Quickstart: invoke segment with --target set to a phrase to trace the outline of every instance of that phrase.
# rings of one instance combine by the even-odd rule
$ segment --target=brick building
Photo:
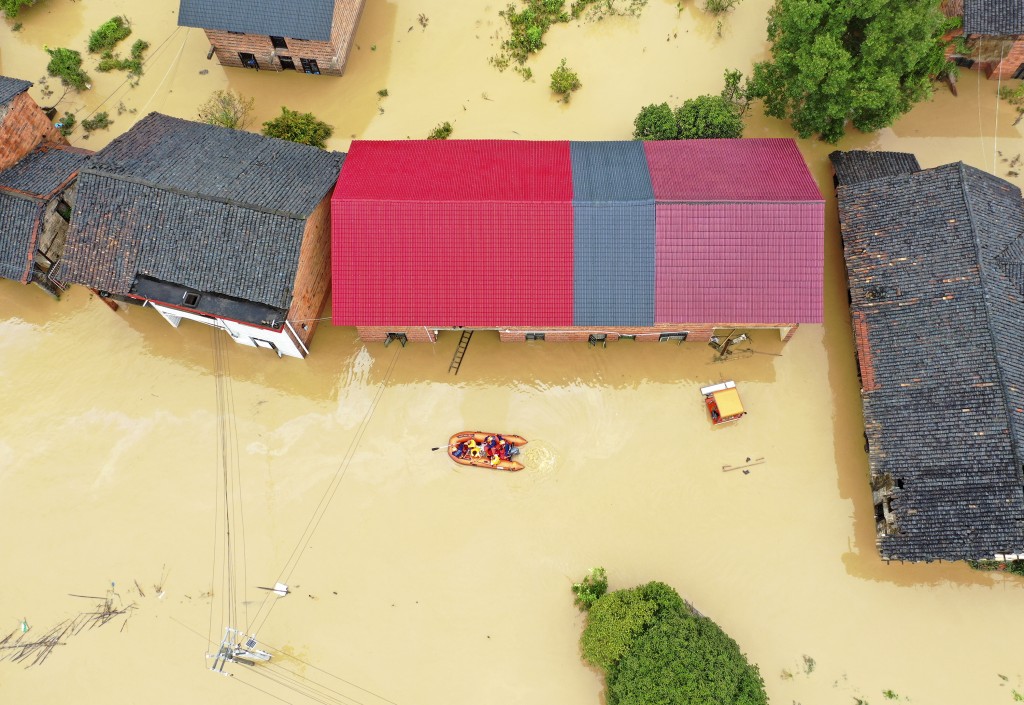
[[[71,148],[26,91],[32,83],[0,76],[0,277],[24,283],[35,283],[56,296],[61,286],[49,278],[52,266],[61,256],[75,195],[75,178],[89,151]]]
[[[92,157],[79,176],[78,198],[57,276],[127,302],[151,306],[176,328],[184,319],[224,329],[238,343],[275,350],[279,355],[305,357],[330,286],[330,195],[345,155],[281,140],[151,113]]]
[[[406,339],[434,342],[439,329],[496,329],[504,342],[529,340],[612,341],[626,336],[637,340],[709,340],[717,328],[773,328],[788,340],[800,323],[822,321],[823,200],[792,139],[666,141],[662,142],[354,141],[333,196],[333,323],[355,326],[362,340]]]
[[[262,0],[258,3],[241,0],[180,0],[178,25],[203,29],[221,65],[275,71],[290,70],[313,74],[343,75],[365,0]]]
[[[954,47],[948,48],[948,55],[960,66],[984,71],[988,78],[1024,78],[1024,4],[1019,0],[944,0],[941,7],[947,16],[962,18],[962,29],[952,33],[951,37],[961,35],[966,38],[967,51],[959,51]]]
[[[879,552],[883,558],[916,561],[982,559],[1008,560],[1024,555],[1024,368],[1021,362],[1024,332],[1019,324],[1024,306],[1024,203],[1019,189],[1003,180],[960,163],[921,170],[912,154],[837,152],[831,156],[836,172],[839,212],[862,397]]]

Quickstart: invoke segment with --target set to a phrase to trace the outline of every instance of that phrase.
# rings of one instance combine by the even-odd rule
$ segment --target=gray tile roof
[[[1024,553],[1024,480],[1021,476],[1024,435],[1024,330],[1019,326],[1024,298],[1009,271],[1023,267],[1021,233],[1024,228],[1024,207],[1019,190],[1007,182],[959,163],[908,174],[891,176],[838,188],[842,234],[850,284],[851,305],[864,387],[862,394],[872,476],[891,485],[890,507],[895,526],[878,538],[883,557],[913,560],[990,558],[996,553]]]
[[[289,309],[306,219],[335,184],[344,155],[255,135],[152,114],[91,158],[89,167],[81,172],[73,220],[58,275],[66,280],[119,294],[129,293],[137,274],[197,289],[284,309]]]
[[[50,144],[44,143],[16,164],[0,173],[0,190],[16,190],[41,198],[50,194],[82,168],[89,158],[79,151]]]
[[[642,142],[572,142],[573,194],[574,301],[573,324],[579,326],[652,326],[655,318],[655,212],[654,197]]]
[[[4,76],[0,76],[0,106],[9,102],[33,85],[31,82]]]
[[[835,177],[838,185],[849,185],[884,177],[912,173],[921,170],[915,155],[906,153],[879,151],[851,150],[853,151],[835,151],[829,154],[835,173]]]
[[[178,24],[184,26],[311,40],[328,41],[331,36],[335,0],[262,0],[255,2],[248,0],[180,0]]]
[[[966,35],[978,35],[1001,36],[1020,35],[1024,34],[1024,3],[1019,0],[964,0],[964,7],[963,30]]]
[[[42,215],[43,203],[32,199],[16,197],[0,190],[0,277],[18,281],[22,281],[27,273],[31,264],[31,245],[34,226]]]

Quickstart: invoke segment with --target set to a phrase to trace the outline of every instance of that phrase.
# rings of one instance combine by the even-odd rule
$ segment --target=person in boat
[[[493,466],[497,466],[501,460],[497,454],[495,454],[491,456],[490,460],[490,464]]]
[[[461,458],[465,456],[468,452],[467,444],[465,442],[461,442],[456,444],[452,452],[452,455],[457,458]]]

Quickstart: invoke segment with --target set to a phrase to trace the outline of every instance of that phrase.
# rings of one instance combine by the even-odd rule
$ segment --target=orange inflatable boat
[[[519,448],[527,443],[526,439],[517,435],[506,435],[491,433],[464,431],[453,435],[450,439],[447,450],[450,458],[455,462],[462,465],[515,472],[523,469],[525,465],[513,459],[520,452]],[[507,459],[500,459],[496,462],[492,462],[492,458],[487,455],[486,449],[490,439],[494,439],[499,444],[504,440]]]

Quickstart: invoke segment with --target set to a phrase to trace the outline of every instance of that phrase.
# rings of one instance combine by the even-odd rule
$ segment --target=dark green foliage
[[[325,149],[326,141],[333,133],[333,128],[325,122],[319,120],[311,113],[299,113],[282,106],[282,114],[276,118],[264,123],[262,132],[265,136],[274,137]]]
[[[678,125],[674,114],[667,102],[659,104],[651,104],[643,107],[634,120],[633,140],[672,140],[678,138]]]
[[[575,596],[574,604],[583,611],[589,610],[597,600],[607,592],[608,582],[605,569],[601,567],[591,569],[581,581],[573,584],[571,589]]]
[[[436,126],[430,133],[427,138],[433,140],[441,140],[449,138],[453,131],[453,127],[450,122],[446,121]]]
[[[543,37],[553,23],[569,21],[569,15],[563,9],[564,0],[526,0],[526,6],[519,11],[513,3],[498,13],[507,23],[511,36],[502,42],[500,54],[491,61],[500,68],[504,68],[512,60],[523,65],[531,53],[537,52],[544,46]]]
[[[111,51],[116,44],[131,34],[131,28],[126,16],[116,16],[105,22],[90,34],[88,45],[89,52],[95,53]]]
[[[749,84],[749,80],[744,80],[743,74],[738,70],[731,70],[727,69],[724,73],[724,86],[720,96],[732,106],[742,117],[748,108],[751,98]]]
[[[608,678],[607,705],[648,705],[655,703],[678,705],[705,705],[711,703],[734,705],[767,705],[767,696],[757,667],[748,663],[735,642],[711,621],[688,611],[670,611],[635,639],[631,649],[624,655]]]
[[[8,18],[12,18],[16,16],[22,7],[29,6],[35,4],[36,0],[0,0],[0,8]]]
[[[134,76],[138,77],[142,75],[143,63],[143,54],[149,47],[148,42],[140,39],[135,42],[131,49],[131,56],[127,59],[123,59],[110,51],[105,51],[97,67],[98,71],[105,72],[113,70],[122,70],[127,71]]]
[[[388,94],[388,89],[384,88],[377,91],[377,95],[381,98],[388,97],[389,93]]]
[[[567,65],[566,59],[563,58],[559,66],[552,72],[550,86],[552,91],[556,94],[562,96],[562,101],[567,103],[570,99],[571,93],[579,89],[582,85],[577,74],[571,69]]]
[[[703,95],[684,102],[674,115],[679,127],[679,138],[684,139],[713,138],[740,138],[743,132],[743,121],[736,109],[721,96]]]
[[[952,64],[945,59],[942,35],[948,23],[939,9],[939,0],[778,0],[769,12],[768,33],[773,60],[756,64],[751,82],[751,95],[763,99],[766,115],[789,120],[802,138],[817,134],[826,141],[836,142],[844,135],[848,122],[863,132],[872,132],[890,125],[916,103],[932,95],[932,78],[950,70]]]
[[[82,59],[81,54],[77,51],[65,48],[50,49],[46,48],[47,52],[51,57],[46,69],[50,75],[60,78],[63,84],[78,90],[83,90],[89,87],[89,76],[81,69]]]
[[[66,111],[65,113],[56,124],[59,131],[64,137],[68,137],[74,129],[76,122],[76,118],[74,114]]]
[[[98,112],[93,118],[84,120],[81,123],[84,130],[88,132],[99,129],[106,129],[113,123],[106,112]]]
[[[604,594],[590,609],[581,642],[584,659],[605,670],[607,705],[767,705],[767,698],[758,669],[747,661],[734,641],[710,620],[695,613],[670,586],[657,582]]]
[[[1005,572],[1020,576],[1024,576],[1024,560],[1003,561],[987,560],[981,561],[968,561],[968,563],[973,569],[984,571],[994,571]]]

